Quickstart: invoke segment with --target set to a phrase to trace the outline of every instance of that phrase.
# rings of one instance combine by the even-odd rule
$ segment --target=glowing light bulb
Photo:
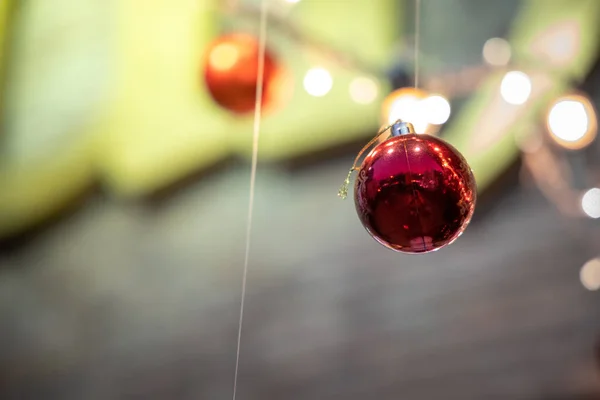
[[[553,140],[564,147],[575,149],[579,149],[588,145],[595,137],[597,132],[596,125],[596,117],[595,112],[589,100],[582,96],[573,96],[560,99],[554,103],[549,112],[547,122],[548,130]]]
[[[600,218],[600,188],[593,188],[585,192],[581,200],[581,205],[582,209],[587,216],[594,219]]]
[[[584,136],[588,129],[588,118],[586,114],[584,106],[580,102],[569,100],[565,100],[556,104],[552,109],[549,115],[548,120],[551,132],[559,138],[563,140],[571,142],[579,140]]]
[[[417,134],[426,133],[430,125],[426,108],[426,104],[423,100],[430,96],[426,91],[411,87],[398,89],[387,95],[382,105],[382,124],[392,124],[399,119],[413,124]]]
[[[333,80],[331,75],[326,69],[322,68],[311,68],[306,74],[303,81],[304,87],[307,93],[313,96],[317,97],[321,97],[326,95],[331,89],[333,85]]]
[[[447,99],[439,95],[433,95],[428,97],[422,101],[422,105],[426,112],[429,123],[436,125],[441,125],[445,123],[449,118],[451,113],[451,108],[450,104]]]
[[[395,99],[390,106],[388,122],[391,124],[399,119],[412,123],[417,133],[424,133],[428,127],[429,123],[426,117],[426,114],[423,109],[423,100],[415,96],[407,95],[403,95]]]
[[[499,38],[492,38],[487,40],[483,48],[483,57],[486,63],[493,66],[504,66],[508,64],[510,60],[511,56],[511,48],[509,43],[505,39]]]
[[[369,104],[373,102],[376,98],[378,94],[378,86],[376,82],[372,79],[367,77],[359,77],[352,80],[349,89],[350,95],[353,101],[360,104]]]
[[[392,102],[390,108],[388,121],[390,124],[395,122],[396,120],[401,119],[405,121],[411,121],[417,113],[418,106],[420,99],[414,96],[406,95],[404,96],[400,96]]]
[[[580,280],[582,284],[587,290],[594,291],[600,289],[600,258],[595,258],[590,260],[583,265],[580,271]]]
[[[532,88],[531,80],[528,75],[520,71],[509,71],[504,77],[501,83],[500,92],[503,99],[508,103],[514,105],[522,105],[528,100],[531,94]]]

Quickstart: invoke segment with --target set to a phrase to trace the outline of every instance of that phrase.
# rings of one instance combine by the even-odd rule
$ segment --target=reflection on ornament
[[[399,252],[410,253],[423,253],[437,250],[451,243],[461,235],[471,219],[475,208],[476,198],[476,184],[471,169],[461,154],[454,148],[442,140],[429,135],[417,135],[412,124],[399,121],[391,126],[391,137],[374,148],[364,160],[358,171],[354,192],[356,209],[361,222],[374,239],[386,247]]]
[[[208,47],[204,68],[204,79],[209,92],[214,100],[221,106],[234,113],[243,114],[252,112],[255,107],[258,74],[259,44],[254,36],[240,33],[236,33],[220,37]],[[283,84],[283,76],[282,71],[272,54],[268,50],[265,52],[262,106],[268,109],[281,99]]]
[[[440,95],[429,95],[426,91],[415,88],[401,88],[388,95],[384,101],[382,108],[382,123],[387,124],[392,124],[398,120],[409,122],[413,125],[417,134],[430,133],[432,126],[444,124],[450,116],[451,110],[450,104],[447,99]]]
[[[597,118],[596,113],[592,104],[588,98],[582,95],[572,95],[558,99],[551,105],[547,120],[547,127],[551,137],[556,143],[565,148],[574,150],[583,148],[590,144],[595,138],[597,133]]]

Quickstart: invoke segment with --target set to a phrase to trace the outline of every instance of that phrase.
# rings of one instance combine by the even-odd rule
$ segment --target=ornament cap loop
[[[412,134],[416,133],[413,124],[401,120],[397,120],[396,122],[391,125],[391,137],[395,137],[407,134]]]

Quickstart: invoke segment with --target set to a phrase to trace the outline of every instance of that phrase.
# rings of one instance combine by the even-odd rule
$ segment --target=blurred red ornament
[[[471,169],[461,154],[453,147],[442,140],[432,136],[415,134],[412,125],[400,121],[392,125],[392,136],[375,147],[364,160],[359,170],[355,185],[355,204],[360,220],[370,234],[381,244],[395,251],[407,253],[423,253],[437,250],[451,243],[460,236],[472,218],[476,201],[476,184]]]
[[[213,99],[221,106],[237,114],[244,114],[253,111],[255,107],[258,74],[259,46],[257,38],[248,34],[236,33],[220,37],[209,46],[205,63],[204,77],[208,89]],[[279,94],[281,70],[273,55],[267,50],[265,51],[262,102],[263,108],[269,108]]]

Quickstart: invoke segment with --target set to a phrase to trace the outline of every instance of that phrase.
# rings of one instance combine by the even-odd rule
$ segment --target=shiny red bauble
[[[381,244],[395,251],[407,253],[423,253],[437,250],[451,243],[460,236],[470,221],[474,212],[476,200],[476,184],[471,169],[461,154],[452,146],[440,139],[432,136],[412,133],[402,133],[394,136],[376,146],[367,156],[360,167],[355,185],[355,203],[358,215],[366,230]]]
[[[252,112],[255,107],[259,62],[259,44],[256,37],[248,34],[236,33],[220,37],[209,46],[206,56],[204,68],[204,78],[206,86],[213,99],[222,107],[236,114],[244,114]],[[273,55],[266,49],[264,60],[264,71],[262,101],[262,106],[267,108],[273,103],[279,92],[278,88],[281,71],[279,66]]]

